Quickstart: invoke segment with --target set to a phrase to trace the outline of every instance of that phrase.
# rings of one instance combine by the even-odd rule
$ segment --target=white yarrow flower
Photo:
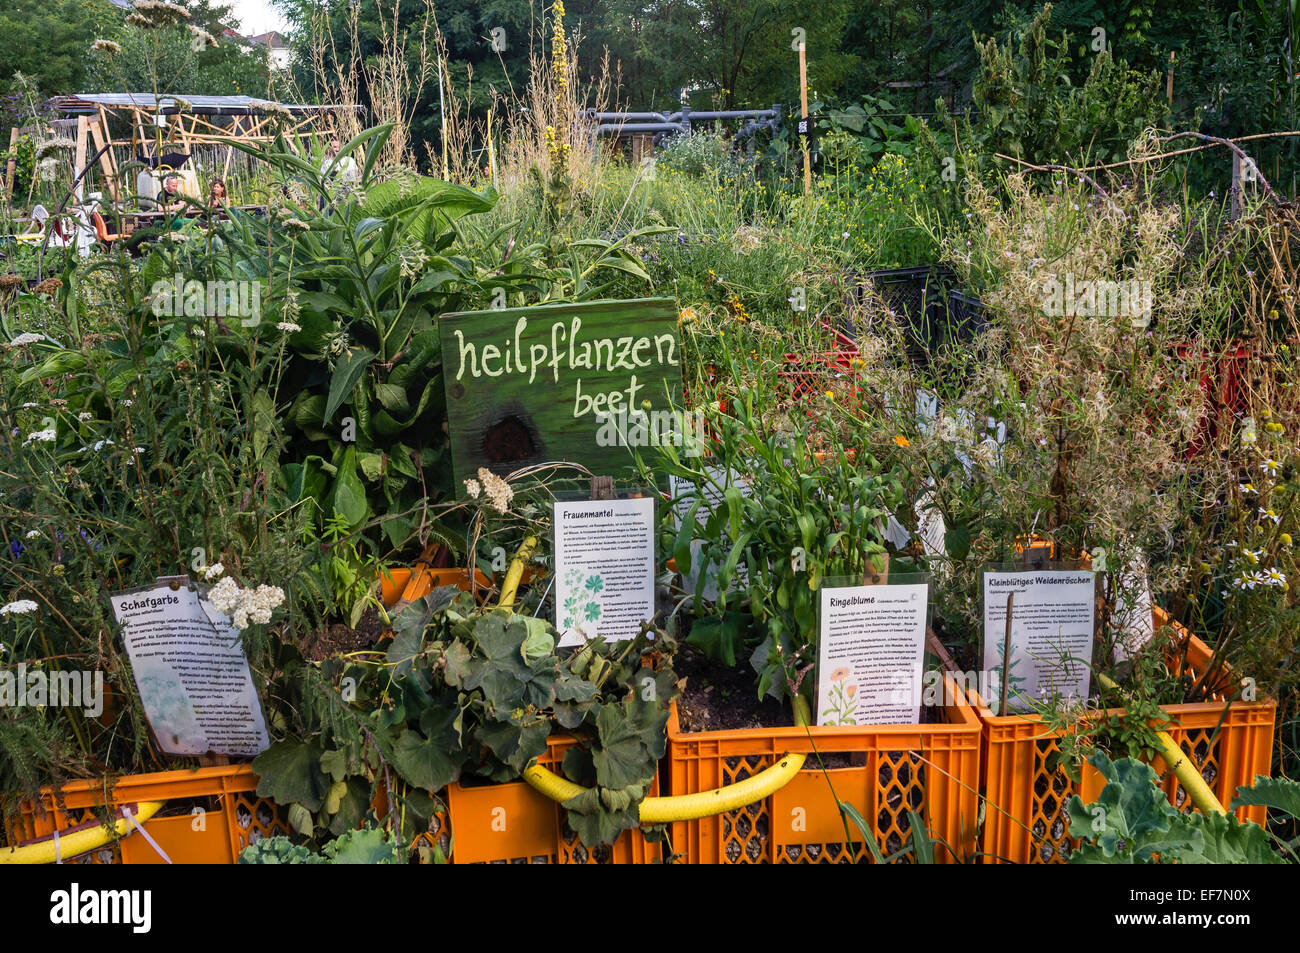
[[[217,610],[225,614],[229,615],[235,611],[241,600],[241,591],[236,581],[230,577],[224,577],[208,592],[208,599]]]
[[[56,438],[56,432],[54,428],[48,428],[38,431],[32,432],[24,441],[24,446],[33,442],[53,442]]]
[[[21,347],[40,342],[44,336],[40,334],[27,332],[18,335],[10,343],[10,347]]]
[[[19,615],[31,613],[37,611],[38,607],[37,603],[31,600],[17,600],[0,607],[0,616],[7,616],[11,614]]]
[[[206,568],[204,572],[204,579],[209,582],[224,573],[224,567],[222,563],[218,562]]]
[[[296,323],[285,321],[277,324],[276,326],[279,331],[286,333],[294,333],[300,331],[301,327]]]

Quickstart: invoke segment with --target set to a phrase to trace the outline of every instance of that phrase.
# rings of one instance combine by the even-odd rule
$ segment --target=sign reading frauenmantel
[[[597,474],[618,475],[634,465],[629,448],[668,443],[691,450],[698,429],[681,408],[681,347],[675,305],[670,298],[547,305],[444,315],[439,322],[453,467],[458,493],[482,466],[501,474],[532,464],[562,460],[581,463]]]

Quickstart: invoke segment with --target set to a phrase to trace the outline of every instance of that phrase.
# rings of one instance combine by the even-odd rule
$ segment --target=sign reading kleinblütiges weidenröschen
[[[694,430],[682,404],[682,352],[675,304],[670,298],[555,304],[442,315],[439,321],[450,440],[457,491],[484,466],[501,475],[522,467],[550,461],[576,461],[599,475],[630,475],[634,465],[631,448],[663,441],[686,447]]]

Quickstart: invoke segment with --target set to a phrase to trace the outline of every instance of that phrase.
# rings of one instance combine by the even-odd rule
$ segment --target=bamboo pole
[[[800,40],[798,49],[799,59],[801,110],[801,118],[806,122],[808,118],[808,104],[806,58],[806,40]],[[806,131],[802,137],[804,191],[806,195],[811,189],[810,154],[809,137]]]
[[[11,130],[9,149],[10,157],[7,162],[6,167],[5,186],[7,203],[11,202],[16,178],[16,145],[20,136],[19,129],[16,125]]]

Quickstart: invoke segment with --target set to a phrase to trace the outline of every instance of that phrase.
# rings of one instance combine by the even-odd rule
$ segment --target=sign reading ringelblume
[[[561,634],[560,646],[578,645],[598,635],[611,642],[635,637],[645,623],[653,619],[655,610],[654,571],[654,499],[648,498],[560,502],[554,503],[555,561],[555,626]]]
[[[682,410],[682,352],[675,305],[669,298],[546,305],[443,315],[439,323],[452,462],[457,487],[484,467],[501,474],[529,465],[559,460],[581,463],[595,473],[619,476],[633,471],[632,449],[668,444],[695,455],[701,446],[702,419]]]
[[[995,674],[996,685],[1001,686],[1007,633],[1007,609],[1011,604],[1010,654],[1005,663],[1007,711],[1020,712],[1032,709],[1036,703],[1079,700],[1088,694],[1094,631],[1095,603],[1095,573],[1091,571],[1046,570],[1014,572],[989,571],[984,574],[984,669]],[[996,712],[1001,703],[999,698],[983,699]]]
[[[170,754],[187,755],[214,754],[254,757],[270,745],[263,712],[235,624],[190,585],[187,577],[158,580],[155,586],[111,594],[114,613],[123,630],[123,638],[145,713],[162,750]]]
[[[927,583],[836,587],[823,587],[820,591],[817,725],[913,724],[920,721],[928,596]]]

